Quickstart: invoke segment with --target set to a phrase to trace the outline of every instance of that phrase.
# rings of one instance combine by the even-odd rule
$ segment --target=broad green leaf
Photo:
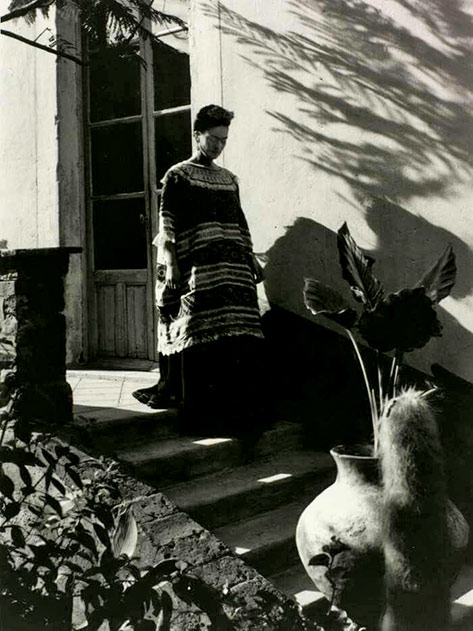
[[[58,463],[58,461],[56,457],[52,454],[45,448],[41,448],[41,454],[44,460],[53,468],[55,468]]]
[[[78,529],[73,538],[83,545],[83,546],[89,550],[95,555],[97,554],[97,545],[95,539],[88,533],[83,529]]]
[[[15,487],[14,483],[10,477],[4,473],[0,473],[0,493],[6,497],[12,498],[14,493]]]
[[[416,285],[416,287],[424,287],[426,294],[435,305],[449,295],[456,279],[456,262],[455,255],[450,244],[433,266],[426,272],[422,278]]]
[[[159,580],[163,578],[168,576],[177,570],[177,563],[175,559],[167,559],[160,562],[155,566],[151,568],[144,578],[149,581]]]
[[[19,472],[22,480],[26,486],[26,487],[31,488],[32,486],[32,479],[30,474],[28,470],[25,465],[20,465],[19,468]]]
[[[372,270],[374,259],[365,255],[358,246],[349,231],[347,224],[345,222],[338,232],[337,242],[339,253],[339,258],[343,277],[350,285],[353,294],[356,300],[363,303],[370,309],[374,308],[384,294],[384,290],[382,285],[378,279],[373,275]]]
[[[54,450],[57,458],[59,459],[64,456],[68,456],[70,452],[70,450],[69,446],[61,445],[55,445]]]
[[[70,463],[74,466],[75,466],[79,465],[80,461],[80,459],[78,455],[72,452],[69,452],[67,457]]]
[[[68,561],[66,561],[64,565],[69,568],[72,572],[76,573],[81,574],[84,572],[83,568],[79,565],[75,563]]]
[[[5,446],[1,446],[0,449],[0,464],[15,462],[15,459],[13,450],[9,447]]]
[[[66,489],[62,482],[54,476],[51,479],[51,484],[56,487],[57,490],[64,496],[66,493]]]
[[[3,509],[3,517],[8,520],[18,515],[21,509],[21,505],[17,502],[13,502],[9,504]]]
[[[317,280],[305,278],[304,295],[304,301],[307,308],[315,315],[321,315],[328,318],[349,329],[353,327],[357,319],[357,314],[337,291]]]
[[[83,482],[78,472],[71,466],[66,466],[65,469],[72,481],[79,489],[83,489]]]
[[[101,525],[97,523],[93,523],[93,528],[97,536],[100,541],[104,546],[109,547],[110,545],[110,539],[107,530]]]
[[[158,631],[169,631],[171,622],[173,607],[173,603],[171,598],[167,592],[163,590],[160,600],[161,609],[158,618],[158,622],[157,627]],[[155,609],[156,611],[156,604]]]
[[[115,556],[127,555],[130,559],[135,551],[138,539],[138,531],[136,521],[133,514],[132,507],[128,506],[119,516],[113,538],[113,549]]]
[[[343,552],[350,550],[350,547],[343,542],[335,536],[331,536],[331,542],[329,545],[330,550],[333,556],[335,556]],[[324,546],[322,549],[325,550]]]
[[[40,518],[43,516],[43,512],[39,507],[32,505],[27,504],[27,510],[37,517]]]
[[[140,580],[141,578],[142,573],[139,567],[135,565],[131,564],[127,566],[127,568],[130,573],[136,581]]]
[[[330,563],[330,556],[326,553],[319,553],[311,558],[309,561],[309,566],[323,566],[328,567]]]
[[[38,458],[32,453],[23,449],[17,449],[17,464],[22,464],[28,466],[42,466],[42,464]]]
[[[23,548],[25,545],[25,538],[22,530],[19,526],[15,525],[14,525],[12,526],[11,527],[11,535],[13,543],[17,548]]]
[[[45,494],[45,503],[49,506],[61,517],[63,516],[63,513],[61,505],[59,501],[54,497],[49,494]]]

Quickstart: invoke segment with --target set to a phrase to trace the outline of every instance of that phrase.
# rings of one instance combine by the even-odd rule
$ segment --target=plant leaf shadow
[[[473,75],[470,71],[473,54],[468,45],[473,35],[473,18],[462,7],[460,0],[434,0],[425,6],[414,0],[398,0],[398,9],[412,20],[412,28],[407,28],[393,17],[396,12],[382,12],[360,0],[291,0],[287,23],[293,27],[290,31],[277,31],[250,20],[221,3],[205,6],[204,10],[225,33],[233,37],[241,49],[241,55],[248,64],[258,69],[273,90],[292,99],[292,105],[284,111],[266,110],[276,123],[274,131],[292,136],[299,148],[298,157],[317,169],[341,178],[357,188],[361,186],[374,195],[387,195],[399,201],[418,196],[442,196],[448,198],[455,184],[468,181],[472,174],[470,155],[473,147],[473,117],[467,104],[473,93]]]

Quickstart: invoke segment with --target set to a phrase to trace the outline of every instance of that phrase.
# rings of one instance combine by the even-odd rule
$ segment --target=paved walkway
[[[67,370],[67,380],[73,390],[73,407],[74,415],[84,418],[90,418],[106,420],[132,414],[148,414],[157,412],[142,404],[132,397],[132,392],[138,388],[151,386],[156,383],[159,375],[155,372],[107,370],[85,370]]]

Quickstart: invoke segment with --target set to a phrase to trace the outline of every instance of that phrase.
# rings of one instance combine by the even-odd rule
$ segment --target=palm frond
[[[145,0],[32,0],[12,0],[9,6],[9,13],[1,17],[2,22],[18,18],[23,18],[29,22],[34,22],[38,12],[47,15],[51,6],[55,5],[60,10],[66,12],[70,10],[79,11],[82,27],[85,33],[95,43],[103,46],[125,41],[129,41],[136,35],[158,42],[159,40],[149,27],[149,22],[166,26],[174,25],[187,30],[187,23],[181,18],[154,8]]]

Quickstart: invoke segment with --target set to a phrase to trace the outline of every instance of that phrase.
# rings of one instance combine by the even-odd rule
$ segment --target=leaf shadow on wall
[[[204,4],[204,10],[217,26],[237,43],[241,57],[259,71],[273,91],[287,95],[290,100],[283,111],[267,110],[277,123],[273,131],[294,138],[299,151],[295,157],[312,164],[315,174],[325,171],[349,184],[360,215],[365,212],[367,222],[378,238],[375,259],[382,253],[388,286],[418,279],[404,277],[419,262],[419,274],[431,261],[420,261],[421,252],[432,251],[432,262],[450,242],[457,254],[459,270],[457,283],[452,293],[453,298],[463,298],[472,294],[473,258],[469,249],[459,237],[409,213],[407,204],[416,197],[454,198],[456,184],[472,181],[473,113],[467,105],[473,98],[472,48],[473,18],[463,10],[461,0],[393,0],[383,12],[361,0],[290,0],[280,5],[290,9],[278,32],[255,22],[220,3]],[[271,300],[301,314],[303,271],[293,267],[292,256],[300,260],[306,236],[300,218],[285,236],[287,243],[286,264],[270,260],[268,288]],[[472,339],[467,330],[445,312],[446,327],[458,345],[471,347]],[[336,276],[334,261],[320,264],[321,280],[333,281]],[[323,253],[330,252],[323,232],[315,240]],[[269,253],[273,258],[282,245],[276,243]],[[309,261],[316,255],[307,253]]]
[[[448,196],[456,183],[468,181],[472,177],[473,117],[469,106],[473,95],[472,50],[473,18],[462,10],[460,0],[433,0],[427,3],[416,0],[401,0],[391,3],[413,23],[409,30],[393,18],[395,11],[383,13],[361,0],[293,0],[289,2],[292,31],[278,32],[252,21],[221,3],[204,5],[205,11],[226,34],[231,35],[241,48],[241,55],[247,63],[259,71],[273,90],[292,99],[292,105],[284,111],[266,110],[276,122],[275,132],[291,136],[300,146],[299,158],[375,196],[385,195],[403,202],[415,196]]]
[[[392,0],[384,14],[362,0],[290,0],[279,5],[290,7],[289,20],[274,30],[254,21],[220,3],[204,4],[206,13],[225,34],[232,37],[243,60],[259,72],[277,96],[265,112],[274,120],[273,132],[294,149],[294,158],[313,166],[314,179],[321,172],[331,176],[349,185],[356,208],[377,236],[377,247],[370,253],[377,261],[376,272],[391,291],[415,282],[450,242],[457,256],[458,280],[451,296],[456,300],[472,294],[473,255],[461,238],[407,211],[414,198],[455,200],[456,187],[472,180],[473,113],[467,103],[473,100],[472,50],[473,22],[460,0]],[[265,286],[269,301],[297,314],[306,313],[302,298],[303,276],[312,276],[347,292],[340,279],[335,234],[320,223],[300,216],[269,249]],[[473,345],[472,334],[440,306],[439,317],[457,349],[465,349]],[[316,377],[326,384],[329,363],[317,366],[316,352],[303,366],[313,372],[312,388],[318,390]],[[339,365],[340,373],[330,375],[334,402],[337,398],[337,385],[350,378]],[[402,25],[392,16],[404,13],[412,29]],[[312,408],[307,397],[307,417]],[[343,400],[343,384],[337,399]],[[324,212],[318,211],[314,200],[314,215]],[[425,252],[431,252],[431,260],[425,258]]]

